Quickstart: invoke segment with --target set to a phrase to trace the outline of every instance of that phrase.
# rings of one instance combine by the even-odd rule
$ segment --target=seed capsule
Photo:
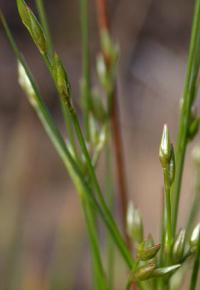
[[[146,261],[155,257],[158,252],[160,248],[160,244],[154,245],[149,245],[149,241],[148,240],[141,243],[137,246],[136,256],[138,260]]]
[[[152,274],[156,267],[157,266],[153,263],[150,263],[144,266],[142,266],[138,268],[133,272],[130,273],[129,281],[133,282],[134,281],[141,281],[146,280],[152,277]]]

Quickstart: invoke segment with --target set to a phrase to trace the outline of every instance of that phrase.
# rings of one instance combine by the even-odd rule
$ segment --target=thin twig
[[[126,217],[128,198],[126,183],[125,173],[125,169],[123,153],[123,147],[121,133],[119,108],[117,96],[116,87],[114,84],[114,88],[112,94],[111,118],[112,131],[113,143],[115,154],[117,177],[118,188],[119,192],[119,196],[121,207],[121,212],[123,227],[124,234],[126,239],[127,246],[131,249],[131,245],[130,240],[126,232]],[[100,33],[107,31],[109,35],[110,28],[107,13],[107,5],[106,0],[97,0],[97,6],[98,18]],[[102,51],[106,65],[109,67],[110,65],[110,57],[105,50],[102,49]]]

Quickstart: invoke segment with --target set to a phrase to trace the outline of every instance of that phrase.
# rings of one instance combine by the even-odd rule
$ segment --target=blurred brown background
[[[1,26],[0,28],[0,289],[16,290],[73,289],[90,289],[88,277],[90,274],[87,238],[77,196],[62,163],[58,158],[43,129],[20,89],[17,82],[16,61]],[[120,62],[118,80],[120,107],[128,185],[130,197],[141,210],[144,216],[146,234],[152,232],[157,240],[159,236],[159,222],[161,207],[162,174],[158,158],[158,150],[163,123],[169,124],[173,142],[175,142],[179,107],[179,99],[182,94],[192,16],[193,1],[173,0],[109,0],[109,11],[114,39],[120,44]],[[79,1],[60,0],[55,1],[45,0],[45,4],[56,49],[63,59],[69,74],[74,96],[78,101],[79,91],[79,81],[81,74],[81,42],[79,12]],[[24,53],[40,86],[41,91],[59,126],[63,126],[56,95],[52,83],[37,51],[20,21],[17,12],[15,1],[0,0],[0,6],[5,14],[19,46]],[[187,158],[181,202],[181,213],[180,226],[184,223],[192,193],[193,173],[190,151]],[[99,44],[95,10],[95,1],[90,0],[90,41],[93,78],[95,84],[95,59],[99,49]],[[122,289],[123,281],[117,285],[116,289]]]

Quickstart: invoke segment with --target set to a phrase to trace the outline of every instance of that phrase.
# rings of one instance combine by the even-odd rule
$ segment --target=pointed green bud
[[[181,264],[175,264],[177,265],[167,266],[169,267],[158,268],[154,270],[152,274],[152,278],[155,277],[161,277],[172,274],[181,267]]]
[[[165,168],[169,165],[170,159],[171,159],[172,149],[170,141],[169,131],[167,125],[165,124],[164,126],[162,135],[161,140],[159,152],[159,157],[162,167]]]
[[[127,213],[127,232],[130,238],[131,238],[137,242],[138,243],[142,242],[143,240],[143,223],[141,215],[138,209],[134,208],[133,203],[129,203]]]
[[[196,225],[192,233],[190,240],[191,249],[192,251],[196,249],[199,239],[200,231],[200,223]]]
[[[46,41],[44,33],[42,28],[40,24],[35,16],[29,7],[25,2],[24,0],[17,0],[17,5],[19,14],[24,25],[25,25],[29,32],[32,38],[39,50],[41,54],[47,53],[46,52],[47,50],[46,45]]]
[[[63,99],[67,102],[67,106],[70,98],[71,92],[70,84],[65,70],[61,60],[60,60],[59,56],[55,53],[53,59],[52,65],[53,73],[54,80],[58,91],[60,95],[61,96],[65,98]]]
[[[107,133],[105,125],[100,131],[100,134],[98,130],[98,140],[96,142],[96,146],[94,146],[95,150],[92,158],[93,164],[95,166],[99,158],[101,152],[105,144],[107,139],[106,140]]]
[[[152,246],[148,240],[143,242],[138,245],[137,244],[136,251],[136,256],[138,260],[145,261],[149,260],[155,257],[158,252],[160,248],[160,244],[153,245]]]
[[[176,264],[177,263],[182,259],[184,253],[185,243],[186,233],[184,229],[181,229],[175,241],[173,248],[173,260]]]
[[[113,65],[114,67],[118,59],[119,53],[119,49],[118,45],[115,44],[111,38],[107,30],[103,30],[102,32],[101,30],[101,40],[102,48],[104,53],[108,59],[109,60],[109,64],[108,64],[111,69],[112,69]]]
[[[96,90],[94,89],[92,92],[92,107],[91,109],[93,114],[95,118],[101,122],[104,122],[105,120],[108,116],[108,115],[105,108],[101,98]]]
[[[137,268],[136,270],[130,273],[129,280],[131,282],[142,281],[152,278],[152,274],[154,271],[156,267],[157,266],[153,263],[149,263],[145,265]]]
[[[102,86],[108,95],[112,92],[113,86],[112,79],[110,74],[107,69],[107,66],[105,62],[104,58],[102,54],[99,54],[97,58],[97,75],[98,73],[99,80]]]
[[[30,103],[33,107],[35,107],[37,106],[36,95],[32,85],[30,81],[29,77],[28,77],[23,65],[18,60],[18,82],[22,89],[24,91],[28,98]]]
[[[188,134],[187,136],[190,141],[192,141],[198,132],[199,128],[200,119],[198,118],[194,118],[196,119],[192,120],[189,126],[188,130]]]

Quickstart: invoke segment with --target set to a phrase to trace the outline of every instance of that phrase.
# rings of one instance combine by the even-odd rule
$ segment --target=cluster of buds
[[[143,265],[134,267],[134,269],[130,272],[129,277],[128,283],[130,284],[134,282],[143,281],[154,278],[170,276],[171,275],[177,270],[180,268],[181,264],[178,264],[165,267],[157,267],[155,263],[149,262],[150,263],[146,263]]]

